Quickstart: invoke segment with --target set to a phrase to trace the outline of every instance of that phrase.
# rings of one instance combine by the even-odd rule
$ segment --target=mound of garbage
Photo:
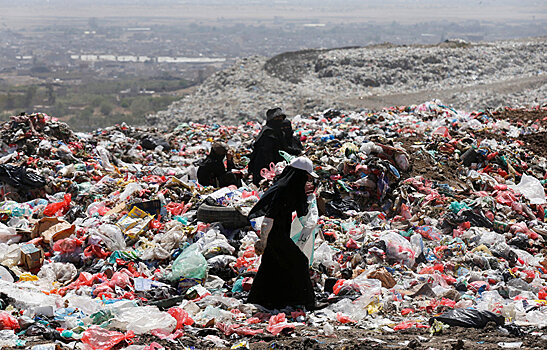
[[[248,348],[288,347],[295,338],[306,348],[368,344],[381,347],[399,332],[417,332],[418,336],[400,346],[434,345],[434,334],[458,332],[461,327],[490,330],[502,347],[544,346],[547,340],[541,329],[547,326],[547,224],[545,219],[547,171],[546,142],[547,108],[459,111],[435,100],[418,105],[388,108],[378,112],[350,112],[333,109],[292,118],[293,127],[320,177],[315,194],[316,210],[299,226],[312,228],[301,248],[307,250],[316,298],[326,307],[318,311],[292,307],[274,311],[245,302],[261,259],[254,251],[260,219],[246,221],[246,215],[268,186],[258,188],[244,179],[242,187],[208,188],[196,183],[196,161],[205,156],[213,142],[223,141],[234,150],[234,162],[245,172],[251,145],[262,126],[254,121],[236,126],[187,122],[167,132],[122,124],[88,133],[75,133],[63,123],[42,113],[14,116],[0,127],[0,346],[39,349],[69,348],[73,349]],[[264,171],[269,180],[281,172],[288,162],[281,162]]]
[[[545,37],[525,40],[505,41],[486,43],[447,42],[432,46],[415,45],[411,46],[379,45],[361,48],[348,48],[324,50],[308,50],[285,53],[269,58],[255,56],[241,59],[231,67],[215,74],[198,87],[197,91],[179,101],[173,103],[167,110],[148,117],[148,124],[157,126],[175,127],[179,122],[194,121],[211,123],[232,124],[260,119],[270,106],[286,106],[286,111],[293,115],[334,108],[350,110],[378,110],[386,106],[405,105],[436,98],[462,109],[471,110],[488,107],[493,108],[501,106],[533,106],[546,104],[547,86],[545,55],[547,48]]]

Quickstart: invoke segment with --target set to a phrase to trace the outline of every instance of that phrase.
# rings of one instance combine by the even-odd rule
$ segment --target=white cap
[[[303,170],[310,174],[312,176],[316,178],[320,177],[313,171],[313,166],[312,162],[309,158],[302,156],[292,159],[288,166],[290,166],[294,168]]]

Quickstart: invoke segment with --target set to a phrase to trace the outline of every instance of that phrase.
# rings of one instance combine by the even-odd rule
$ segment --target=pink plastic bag
[[[149,346],[145,346],[143,350],[155,350],[164,349],[164,347],[156,342],[152,342]]]
[[[120,271],[118,271],[113,274],[112,277],[109,282],[108,285],[113,288],[116,286],[122,288],[124,288],[132,284],[131,281],[131,277],[132,277],[130,273],[127,269],[123,269]]]
[[[403,321],[398,324],[393,328],[395,331],[408,329],[411,328],[415,327],[416,328],[427,328],[431,327],[429,325],[425,325],[421,323],[414,321]]]
[[[69,254],[74,252],[82,243],[81,241],[73,237],[69,237],[64,239],[59,240],[54,244],[53,249],[53,250],[61,253],[62,254]]]
[[[186,311],[180,308],[174,307],[173,307],[168,310],[168,312],[171,316],[177,320],[176,330],[177,329],[182,329],[186,325],[191,326],[194,322],[193,320]]]
[[[272,161],[272,163],[270,163],[269,168],[270,169],[266,168],[261,169],[260,174],[262,177],[270,181],[275,177],[275,165]]]
[[[289,323],[288,324],[286,320],[286,316],[284,313],[280,313],[274,316],[273,316],[269,319],[269,323],[267,327],[266,330],[274,335],[278,335],[283,330],[288,328],[293,329],[295,328],[295,324]]]
[[[448,138],[451,139],[448,128],[444,126],[440,126],[442,127],[438,127],[432,134],[432,136],[436,136],[435,135]]]
[[[93,350],[108,350],[112,348],[118,344],[123,341],[127,341],[136,335],[131,331],[129,331],[125,334],[119,332],[106,330],[97,326],[92,326],[84,332],[81,340],[85,344],[89,345]]]
[[[336,315],[337,320],[341,323],[343,324],[350,323],[356,323],[356,321],[350,318],[350,317],[339,312]]]

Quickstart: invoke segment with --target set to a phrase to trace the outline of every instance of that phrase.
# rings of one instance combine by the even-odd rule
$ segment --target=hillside
[[[280,106],[292,115],[334,108],[354,110],[365,109],[377,110],[387,106],[412,104],[436,98],[446,103],[470,110],[491,107],[506,106],[539,105],[547,103],[547,79],[546,72],[547,37],[533,39],[473,44],[461,41],[446,42],[432,46],[415,45],[411,46],[397,46],[388,44],[365,47],[324,50],[308,50],[284,53],[270,58],[256,56],[240,59],[231,67],[215,74],[208,79],[192,94],[179,101],[174,102],[167,110],[148,117],[148,124],[169,127],[184,121],[201,121],[231,123],[263,118],[265,110],[273,106]]]

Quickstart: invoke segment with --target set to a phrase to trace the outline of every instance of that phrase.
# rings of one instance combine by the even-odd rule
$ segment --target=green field
[[[170,103],[181,98],[184,94],[184,90],[194,83],[186,80],[168,77],[146,78],[119,78],[110,80],[88,79],[76,79],[72,78],[71,82],[36,83],[22,84],[16,86],[0,81],[0,118],[5,121],[12,115],[21,113],[44,112],[66,122],[75,130],[87,131],[124,122],[134,125],[144,125],[144,117],[148,114],[165,109]]]

